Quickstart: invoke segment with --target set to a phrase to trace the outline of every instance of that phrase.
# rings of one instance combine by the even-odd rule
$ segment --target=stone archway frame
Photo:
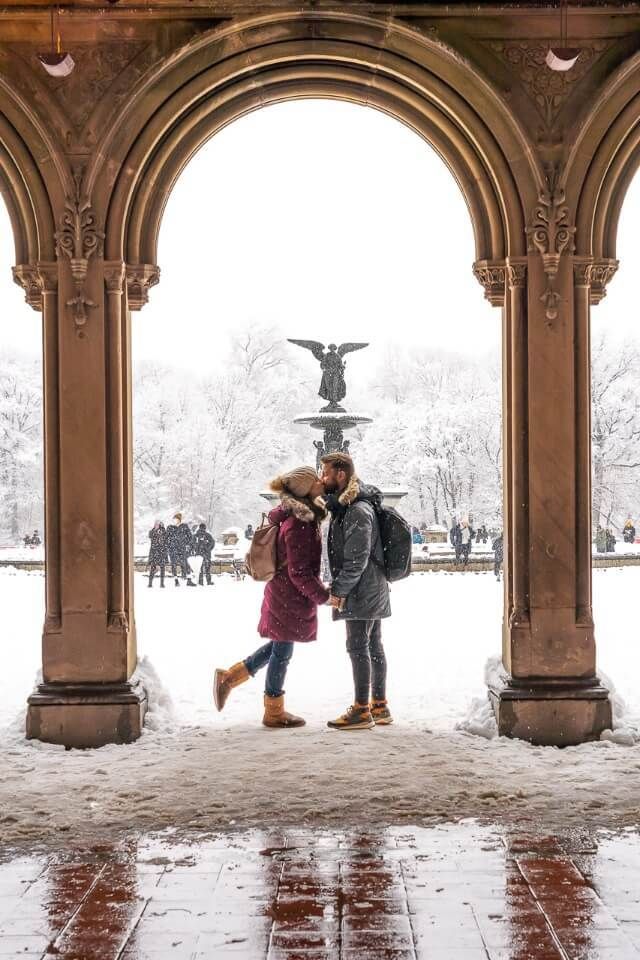
[[[588,402],[583,394],[588,353],[573,343],[574,288],[570,250],[542,250],[561,221],[536,223],[550,186],[534,148],[500,96],[467,61],[446,45],[390,18],[306,11],[257,17],[214,29],[189,43],[133,83],[129,99],[115,116],[107,102],[94,113],[95,128],[104,132],[85,171],[80,192],[104,234],[104,253],[96,248],[88,266],[85,294],[93,303],[83,340],[68,342],[67,355],[79,397],[92,397],[93,411],[109,429],[87,438],[95,456],[80,469],[68,458],[67,502],[83,505],[63,521],[65,552],[84,554],[93,573],[68,588],[74,609],[63,612],[62,628],[45,645],[46,674],[57,686],[31,703],[32,735],[82,745],[136,738],[140,729],[144,696],[128,685],[136,664],[132,580],[130,310],[144,305],[149,287],[158,281],[157,244],[164,205],[177,178],[196,151],[224,125],[257,108],[297,97],[337,97],[384,111],[412,128],[435,148],[453,173],[467,202],[475,235],[476,273],[491,303],[503,306],[505,534],[506,577],[503,659],[508,672],[506,683],[491,690],[501,732],[543,743],[568,743],[596,737],[610,717],[606,691],[596,682],[593,626],[590,610],[590,549],[575,533],[583,527],[585,491],[576,496],[578,478],[584,475]],[[554,258],[554,289],[549,284],[548,257]],[[549,309],[549,290],[561,304],[555,312]],[[551,492],[545,482],[553,464],[556,474]],[[66,291],[73,291],[68,275],[60,269]]]
[[[145,76],[96,151],[96,160],[85,175],[85,190],[106,225],[105,255],[109,260],[122,259],[133,265],[156,263],[157,241],[163,209],[175,180],[196,151],[223,126],[246,113],[269,104],[300,97],[342,98],[385,111],[418,132],[441,155],[459,184],[470,212],[475,238],[477,260],[494,262],[525,253],[525,213],[543,180],[527,138],[490,85],[453,50],[394,21],[356,15],[307,13],[266,16],[217,29],[193,41],[170,63]],[[118,174],[111,190],[114,169]]]

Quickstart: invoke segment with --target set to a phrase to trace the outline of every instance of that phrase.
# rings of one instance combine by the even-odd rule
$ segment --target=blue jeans
[[[243,661],[249,673],[253,676],[266,665],[268,665],[265,683],[265,694],[270,697],[278,697],[284,694],[283,686],[288,666],[293,653],[294,642],[269,642],[257,650]]]

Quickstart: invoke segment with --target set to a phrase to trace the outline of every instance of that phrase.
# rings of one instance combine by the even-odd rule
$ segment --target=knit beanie
[[[318,479],[318,475],[314,468],[307,466],[301,466],[275,478],[271,481],[269,486],[272,491],[280,494],[285,493],[289,493],[297,498],[306,498],[310,493],[311,489]]]

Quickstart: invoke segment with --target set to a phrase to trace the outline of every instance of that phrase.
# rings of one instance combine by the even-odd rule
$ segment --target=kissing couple
[[[283,729],[304,726],[305,720],[284,710],[284,680],[296,643],[317,640],[317,607],[326,604],[332,607],[333,619],[346,622],[346,648],[352,664],[355,700],[343,715],[327,722],[329,727],[346,730],[366,729],[393,722],[386,698],[387,667],[381,632],[381,621],[391,615],[383,546],[377,512],[383,500],[379,489],[363,484],[356,475],[352,458],[346,452],[323,455],[319,473],[310,466],[301,466],[274,479],[269,487],[280,496],[280,504],[268,514],[270,523],[277,525],[277,572],[265,587],[258,632],[267,642],[248,657],[225,670],[215,670],[214,698],[217,709],[222,710],[231,692],[266,666],[263,725]],[[328,516],[330,520],[328,547],[331,583],[326,586],[320,578],[322,546],[321,525]]]

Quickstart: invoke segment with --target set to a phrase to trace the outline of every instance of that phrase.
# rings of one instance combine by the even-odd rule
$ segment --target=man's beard
[[[339,488],[336,481],[324,481],[323,486],[324,484],[325,493],[331,494],[337,492]]]

